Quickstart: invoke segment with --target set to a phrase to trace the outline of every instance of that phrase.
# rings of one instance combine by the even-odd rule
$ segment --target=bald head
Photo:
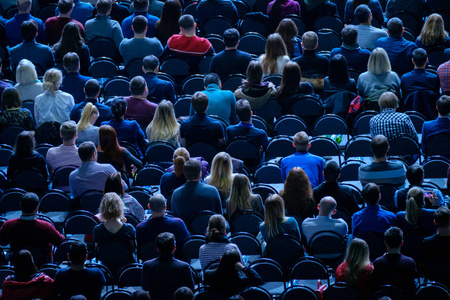
[[[151,209],[152,213],[152,214],[157,213],[165,213],[166,201],[165,197],[161,194],[157,194],[153,196],[152,196],[149,201],[149,208]]]
[[[319,214],[319,216],[327,216],[331,217],[335,212],[335,211],[337,204],[337,203],[333,197],[328,196],[323,198],[322,198],[318,206]]]

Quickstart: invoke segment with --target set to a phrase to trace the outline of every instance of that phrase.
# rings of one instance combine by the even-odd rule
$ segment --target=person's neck
[[[241,121],[241,123],[246,124],[252,124],[252,121],[250,120],[248,121]]]
[[[427,68],[425,66],[419,67],[420,66],[415,66],[414,69],[419,70],[424,70]]]
[[[438,112],[438,117],[443,118],[449,118],[450,116],[450,115],[443,115]]]
[[[86,97],[86,100],[90,102],[97,102],[97,97]]]
[[[70,268],[75,271],[80,271],[85,269],[84,264],[74,264],[72,262]]]
[[[145,95],[132,95],[133,98],[146,100],[147,99]]]
[[[443,236],[450,236],[450,226],[445,228],[439,227],[438,230],[438,235]]]
[[[233,46],[235,47],[226,47],[225,50],[237,50],[238,46]]]
[[[18,14],[21,15],[25,14],[29,14],[30,11],[19,11]]]
[[[70,14],[64,14],[60,13],[58,17],[61,18],[70,18]]]
[[[183,35],[187,37],[192,37],[196,35],[195,32],[195,30],[191,30],[193,31],[189,31],[189,32],[185,31],[184,30]]]
[[[28,213],[23,213],[22,211],[21,215],[24,217],[35,217],[37,213],[37,210],[36,212]]]
[[[397,247],[399,248],[388,248],[388,253],[391,254],[401,254],[401,247]]]
[[[165,211],[161,212],[156,212],[152,211],[151,219],[152,217],[152,219],[155,218],[160,218],[165,216]]]
[[[199,179],[191,180],[187,180],[187,182],[200,182],[200,177]]]
[[[137,39],[144,39],[146,37],[146,33],[144,32],[142,33],[134,33],[134,38]]]
[[[369,25],[370,27],[371,23],[372,22],[366,22],[364,23],[360,23],[360,25]]]
[[[71,139],[73,140],[64,141],[63,139],[63,145],[66,146],[74,146],[75,144],[75,140],[77,139]]]
[[[318,216],[327,217],[331,219],[332,217],[331,213],[329,214],[321,213],[319,209],[319,211]]]
[[[387,160],[387,155],[384,156],[379,158],[378,157],[374,157],[374,162],[386,162]]]

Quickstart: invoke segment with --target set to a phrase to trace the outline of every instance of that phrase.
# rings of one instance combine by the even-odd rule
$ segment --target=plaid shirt
[[[403,113],[399,113],[393,108],[387,108],[383,109],[381,113],[371,118],[370,123],[370,131],[372,136],[378,135],[380,134],[385,136],[389,141],[399,136],[406,134],[412,137],[417,141],[417,133],[411,120],[408,115]]]
[[[450,91],[450,61],[447,62],[442,64],[438,67],[437,71],[437,75],[438,75],[442,91],[443,92],[445,92]]]

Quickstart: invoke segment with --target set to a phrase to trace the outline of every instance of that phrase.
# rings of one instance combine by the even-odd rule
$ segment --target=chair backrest
[[[193,95],[195,92],[204,90],[204,75],[196,74],[194,74],[186,78],[182,84],[182,94],[184,94]]]
[[[281,83],[282,76],[279,74],[272,74],[265,76],[263,79],[264,82],[269,82],[273,83],[276,87],[279,87]]]
[[[261,155],[259,146],[249,140],[241,139],[236,139],[229,144],[226,149],[226,152],[232,157],[242,160],[247,167],[251,170],[261,163]]]
[[[214,34],[223,35],[224,31],[228,29],[233,27],[231,21],[227,18],[221,15],[217,15],[209,19],[204,23],[202,28],[201,29],[203,36],[207,35],[208,34]]]
[[[433,91],[429,90],[417,90],[407,95],[403,102],[403,107],[402,105],[403,110],[410,111],[416,111],[424,115],[427,120],[433,119],[437,117],[436,102],[440,96]]]
[[[223,80],[222,85],[222,89],[225,90],[229,90],[233,92],[240,86],[242,85],[242,81],[246,79],[246,76],[242,74],[230,74]]]
[[[48,190],[45,195],[41,198],[39,206],[39,211],[44,212],[70,211],[71,209],[71,200],[67,194],[58,190]]]
[[[266,250],[266,257],[273,259],[277,262],[282,266],[284,271],[287,272],[292,263],[296,261],[300,258],[304,256],[303,248],[300,242],[296,238],[291,235],[287,234],[282,234],[273,238],[267,243]]]
[[[448,159],[450,159],[450,134],[441,133],[431,136],[425,145],[424,153],[426,157],[437,155],[443,156],[444,157]]]
[[[272,296],[268,291],[261,287],[249,287],[240,293],[240,296],[245,300],[273,300]]]
[[[310,141],[311,147],[309,148],[309,152],[316,155],[323,157],[337,157],[339,165],[341,164],[341,159],[339,147],[337,143],[333,140],[331,138],[325,137],[313,137]]]
[[[215,214],[215,212],[207,210],[201,210],[196,213],[191,217],[189,221],[188,228],[191,234],[194,235],[205,235],[206,229],[208,226],[209,220],[211,216]]]
[[[405,295],[403,291],[403,290],[395,286],[389,285],[383,285],[378,287],[377,287],[373,294],[372,295],[372,299],[379,299],[383,297],[387,297],[390,299],[400,299],[398,300],[406,299]]]
[[[159,252],[157,251],[156,244],[154,241],[150,241],[142,245],[137,248],[137,254],[139,259],[140,259],[144,262],[151,259],[155,258],[159,256]]]
[[[78,242],[78,240],[69,238],[66,238],[66,240],[58,246],[54,248],[53,255],[53,261],[55,264],[59,264],[66,261],[69,261],[67,254],[69,253],[70,247],[72,244]]]
[[[130,96],[131,94],[130,90],[129,89],[129,82],[130,82],[128,78],[121,76],[116,76],[106,81],[103,87],[104,95],[105,99],[106,99],[113,96]]]
[[[363,136],[355,136],[347,142],[344,153],[345,155],[345,159],[349,158],[350,157],[372,157],[373,155],[370,145],[371,139],[370,137],[362,135]]]
[[[420,147],[417,141],[412,138],[413,137],[408,136],[404,135],[406,136],[400,136],[393,139],[389,141],[389,146],[390,146],[388,154],[390,156],[404,156],[420,154]]]
[[[218,300],[225,300],[226,298],[222,295],[218,293],[213,290],[209,289],[204,289],[202,290],[197,292],[194,296],[194,300],[209,300],[213,299]]]
[[[4,265],[5,266],[0,266],[0,282],[2,285],[4,281],[8,276],[15,275],[14,268],[12,266],[8,266]]]
[[[0,167],[7,167],[9,164],[9,159],[14,152],[12,149],[6,148],[2,146],[1,148],[0,146]]]
[[[174,150],[175,152],[175,147],[171,144],[167,142],[163,141],[156,141],[151,143],[150,143],[145,152],[145,161],[149,163],[163,163],[161,162],[173,164],[172,163],[173,157]]]
[[[205,236],[203,235],[193,235],[186,240],[182,248],[182,250],[184,258],[189,260],[192,259],[198,259],[199,257],[199,250],[202,245],[206,244]]]
[[[94,78],[110,78],[114,77],[118,74],[119,70],[118,66],[117,65],[114,60],[108,57],[97,57],[91,64],[89,68],[89,74]]]
[[[340,47],[341,41],[340,35],[334,30],[329,28],[323,28],[318,30],[317,34],[319,39],[318,44],[317,51],[331,51],[332,49]],[[331,16],[325,16],[320,18],[319,18],[318,22],[319,21],[324,18],[334,18]],[[335,18],[333,19],[339,21],[341,21],[339,19]],[[328,23],[331,24],[333,27],[332,23]],[[319,26],[323,26],[325,25],[321,25]]]
[[[80,196],[80,206],[82,210],[88,211],[92,213],[97,213],[99,209],[100,204],[103,197],[103,191],[99,190],[89,190],[85,192]]]
[[[267,123],[264,119],[257,115],[252,115],[251,119],[252,121],[253,126],[256,128],[263,130],[269,135],[269,128]]]
[[[224,50],[225,50],[225,46],[222,35],[217,34],[209,34],[205,36],[204,36],[212,45],[216,53],[218,53]]]
[[[325,279],[329,282],[329,274],[326,265],[319,259],[315,257],[307,256],[309,257],[303,257],[296,263],[291,266],[290,271],[290,277],[291,283],[295,279],[299,280],[318,279]]]
[[[165,172],[163,168],[157,165],[147,165],[137,173],[133,185],[138,186],[142,186],[159,185],[161,177],[163,176]]]
[[[307,286],[303,285],[294,285],[296,286],[292,286],[285,290],[281,296],[280,300],[296,300],[300,299],[305,300],[318,300],[318,298],[313,289]]]
[[[16,141],[17,136],[23,131],[25,130],[24,128],[19,126],[20,125],[11,125],[5,128],[4,128],[0,135],[0,139],[1,143],[6,144],[12,146],[14,146]]]
[[[412,111],[408,111],[404,113],[407,114],[410,118],[412,122],[417,133],[420,133],[422,130],[423,124],[426,120],[426,117],[422,114],[420,112]]]
[[[114,288],[113,284],[114,282],[113,275],[111,271],[105,266],[99,263],[98,263],[88,262],[90,263],[85,263],[85,268],[96,268],[100,270],[103,274],[105,278],[106,282],[106,290],[108,290],[108,286],[111,286],[113,290]]]
[[[284,272],[282,267],[279,263],[274,260],[267,258],[260,258],[250,264],[250,267],[258,273],[264,282],[283,282],[286,287],[285,281],[285,277]]]
[[[57,265],[48,263],[50,264],[44,264],[40,266],[39,271],[39,272],[43,272],[44,274],[48,276],[54,280],[55,278],[56,272],[62,268]]]
[[[247,13],[245,17],[241,21],[239,24],[239,29],[242,34],[253,32],[257,32],[263,35],[263,36],[267,36],[274,31],[273,29],[273,25],[268,16],[260,12],[250,12],[252,13]],[[267,8],[268,0],[259,0],[263,2],[262,6]]]
[[[58,168],[54,170],[54,172],[52,176],[52,187],[55,189],[59,189],[65,192],[69,192],[70,190],[69,181],[69,177],[71,173],[72,172],[78,168],[77,166],[67,165],[69,166],[63,166]]]
[[[48,189],[48,185],[47,178],[47,174],[44,174],[39,170],[35,168],[30,168],[32,169],[19,170],[15,172],[12,178],[11,182],[11,186],[24,189],[29,192],[33,192],[39,194]]]
[[[172,56],[168,56],[161,65],[160,68],[161,71],[168,74],[174,78],[176,83],[181,83],[184,79],[190,75],[190,67],[189,63],[185,60],[181,58]]]
[[[73,212],[68,216],[64,222],[64,233],[67,237],[67,234],[92,234],[93,228],[99,224],[92,213],[85,211],[78,210]]]
[[[337,283],[333,284],[326,289],[324,295],[324,300],[339,300],[343,299],[350,300],[357,300],[359,299],[358,294],[354,286],[344,282],[335,282]]]
[[[264,183],[268,184],[279,183],[283,183],[281,176],[281,169],[279,165],[274,163],[267,163],[267,162],[260,165],[257,169],[254,174],[254,182],[257,183]]]
[[[308,126],[312,126],[317,119],[324,114],[324,110],[321,102],[315,97],[311,95],[302,95],[297,98],[296,102],[292,105],[291,109],[291,113],[300,117],[305,120]]]
[[[448,288],[442,284],[435,282],[428,282],[419,286],[416,293],[415,298],[417,300],[439,299],[450,299],[450,292]]]
[[[357,116],[354,120],[353,125],[353,135],[368,134],[370,133],[370,119],[378,113],[377,111],[367,110],[369,111],[365,111]]]
[[[125,266],[119,271],[118,282],[118,286],[121,288],[126,287],[141,286],[142,266],[142,264],[137,263],[133,263]]]
[[[282,108],[278,102],[274,100],[269,100],[260,108],[255,110],[254,113],[264,119],[267,123],[272,124],[274,119],[278,119],[282,114]]]
[[[319,31],[323,29],[330,29],[334,31],[339,38],[340,34],[340,33],[343,27],[343,23],[342,22],[338,17],[330,15],[331,16],[322,16],[317,19],[314,24],[314,28],[316,32]],[[320,42],[320,37],[319,40]],[[329,51],[332,49],[328,50]]]
[[[245,209],[242,213],[232,219],[230,225],[232,233],[242,232],[246,232],[251,234],[255,236],[259,233],[259,227],[262,222],[263,224],[264,217],[260,214],[254,211],[247,211]]]
[[[130,245],[129,241],[110,240],[106,240],[99,243],[96,248],[96,257],[99,262],[100,260],[102,264],[108,267],[115,277],[117,277],[121,268],[130,263],[134,262],[133,255],[133,250]]]
[[[378,232],[371,232],[367,231],[358,236],[358,238],[362,239],[367,242],[368,246],[369,246],[370,260],[373,261],[377,258],[381,256],[382,256],[385,251],[384,240],[384,235]]]
[[[285,115],[278,119],[277,120],[274,126],[274,136],[282,135],[293,136],[297,133],[297,132],[302,131],[308,132],[308,126],[305,121],[301,118],[297,116],[293,115]]]
[[[252,193],[260,195],[263,200],[264,202],[270,194],[278,194],[278,192],[275,188],[270,185],[266,184],[257,184],[252,187]]]
[[[149,203],[149,199],[153,196],[153,193],[149,190],[143,187],[137,186],[135,186],[130,188],[125,192],[131,196],[135,198],[141,205],[144,209],[144,210],[147,209],[148,203]]]
[[[192,157],[202,157],[211,165],[213,160],[215,156],[219,151],[218,147],[214,144],[209,142],[203,141],[199,141],[191,143],[187,146],[187,149]],[[234,157],[237,158],[239,157]]]
[[[261,256],[261,246],[259,242],[254,235],[251,234],[246,232],[236,232],[231,236],[230,241],[231,242],[237,245],[242,255],[257,255]]]
[[[304,22],[302,20],[300,16],[293,14],[289,14],[291,15],[288,15],[284,18],[288,18],[292,20],[295,24],[297,28],[298,32],[298,36],[302,36],[303,34],[306,30],[306,26]]]
[[[90,56],[96,58],[105,56],[110,58],[115,59],[117,55],[117,51],[114,40],[113,41],[111,38],[98,36],[89,41],[88,45],[90,52]]]
[[[37,128],[36,127],[35,136],[36,142],[37,144],[41,144],[46,143],[51,144],[56,147],[62,144],[62,139],[60,135],[60,131],[61,123],[54,121],[49,121],[42,124]]]
[[[422,163],[422,167],[424,168],[424,178],[446,178],[447,176],[447,171],[450,166],[450,162],[446,159],[442,157],[431,157],[431,158],[427,160]]]
[[[309,254],[315,257],[326,260],[335,259],[341,259],[344,257],[346,249],[346,240],[341,236],[333,231],[325,230],[316,232],[310,239],[308,243],[307,249]]]
[[[190,108],[190,104],[191,96],[187,95],[185,95],[181,97],[175,102],[174,107],[175,114],[177,118],[185,116],[187,117],[189,116]]]
[[[115,289],[110,291],[109,290],[106,294],[105,293],[101,299],[102,300],[124,300],[133,299],[132,294],[132,292],[124,289]]]
[[[19,211],[21,210],[21,206],[20,204],[22,197],[26,192],[25,190],[17,188],[13,188],[6,190],[3,194],[0,199],[0,211],[1,213],[5,213],[11,211]]]
[[[315,135],[324,135],[341,134],[348,135],[349,131],[348,126],[344,118],[337,115],[332,114],[328,114],[321,117],[315,122],[313,131]]]
[[[350,159],[341,164],[341,168],[339,180],[343,182],[348,181],[357,181],[359,180],[359,176],[358,172],[361,165],[365,164],[363,161],[355,159]]]
[[[265,48],[266,38],[261,34],[257,32],[259,31],[251,31],[253,32],[248,32],[242,36],[241,36],[238,47],[239,50],[247,52],[253,54],[260,55],[264,53],[265,52]]]
[[[143,69],[142,71],[143,63],[143,58],[139,57],[137,58],[135,58],[128,62],[128,63],[125,67],[125,74],[126,72],[128,78],[131,79],[135,77],[136,76],[142,76],[144,73]]]

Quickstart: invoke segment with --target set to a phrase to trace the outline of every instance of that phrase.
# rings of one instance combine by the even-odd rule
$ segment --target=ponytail
[[[183,174],[183,168],[186,161],[184,157],[180,156],[174,158],[174,171],[176,176],[179,177]]]
[[[414,229],[416,229],[418,225],[419,219],[421,215],[421,210],[417,204],[417,203],[414,197],[410,197],[406,202],[406,214],[405,218],[408,223],[412,225]]]

